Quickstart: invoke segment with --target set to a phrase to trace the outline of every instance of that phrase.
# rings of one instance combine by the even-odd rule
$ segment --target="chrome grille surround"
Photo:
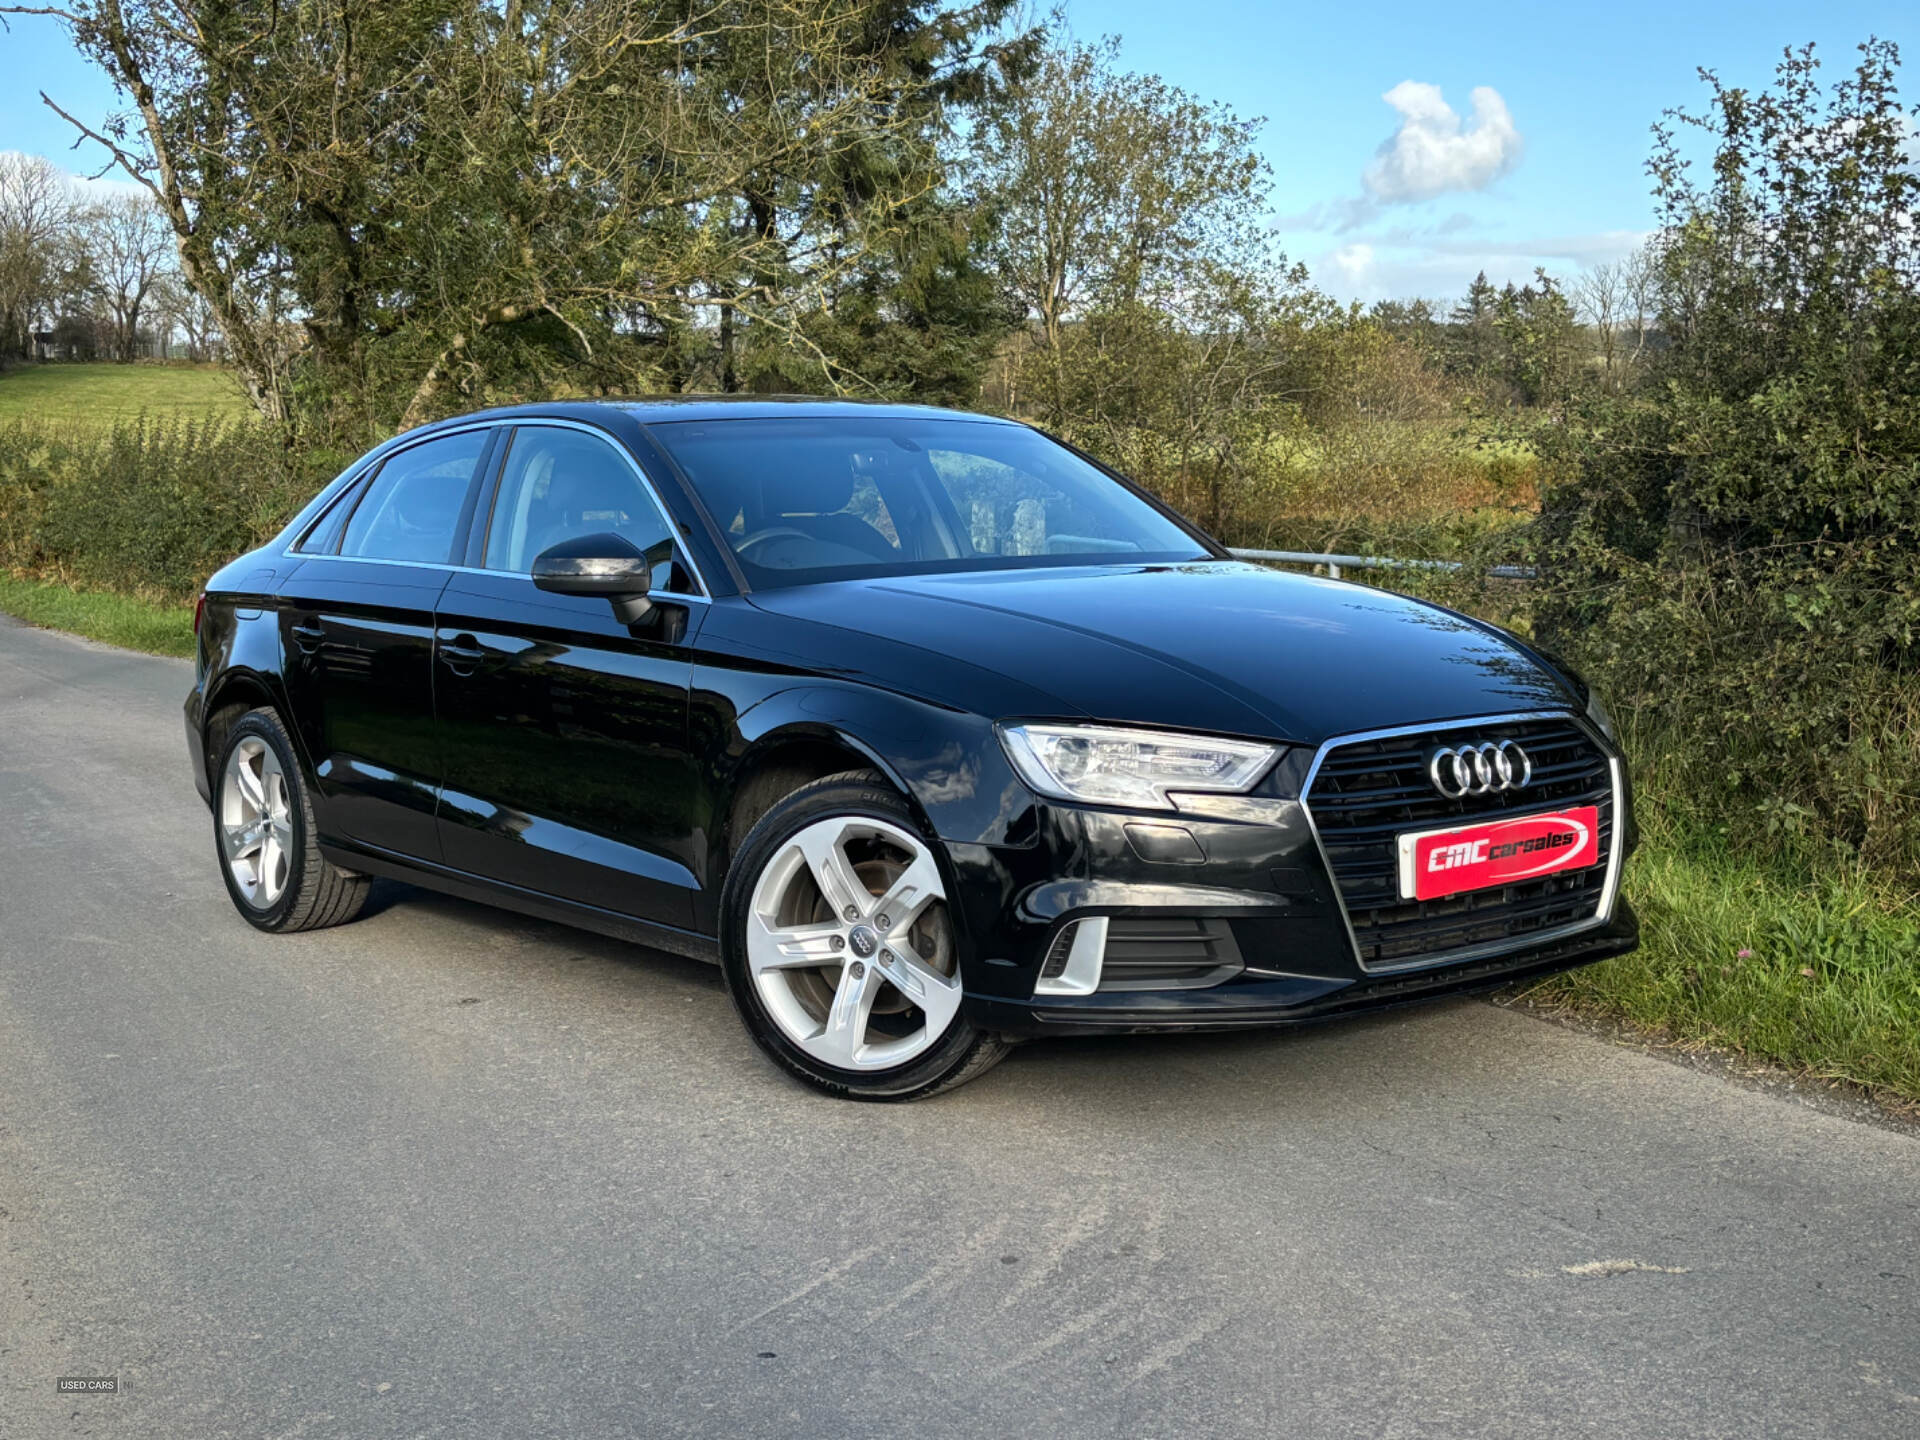
[[[1625,833],[1621,804],[1624,791],[1621,763],[1582,715],[1562,710],[1509,713],[1373,730],[1332,737],[1319,747],[1301,789],[1301,804],[1333,887],[1357,966],[1368,974],[1397,973],[1465,963],[1526,949],[1602,927],[1611,920],[1617,901]],[[1381,905],[1350,903],[1351,884],[1343,876],[1328,843],[1330,833],[1340,846],[1341,826],[1324,826],[1314,809],[1313,790],[1331,756],[1344,748],[1416,736],[1433,745],[1449,737],[1484,738],[1503,727],[1537,727],[1551,724],[1567,725],[1584,737],[1604,764],[1603,823],[1607,829],[1605,870],[1591,912],[1571,921],[1413,955],[1370,960],[1362,929],[1372,930]],[[1476,818],[1550,811],[1567,801],[1550,797],[1536,799],[1519,790],[1497,797],[1502,803],[1460,814],[1458,823],[1469,824]],[[1442,828],[1448,821],[1409,816],[1397,829]],[[1498,907],[1480,904],[1485,919],[1481,928],[1500,923]],[[1420,909],[1422,902],[1398,901],[1396,905]],[[1361,910],[1366,926],[1355,925],[1355,909]],[[1487,897],[1495,891],[1466,892],[1467,896]],[[1463,909],[1470,914],[1476,902],[1468,898]],[[1422,922],[1417,918],[1397,923],[1411,927]],[[1387,849],[1395,828],[1385,828]],[[1423,903],[1437,908],[1447,901]],[[1508,914],[1522,913],[1511,905]],[[1503,892],[1526,887],[1502,887]]]

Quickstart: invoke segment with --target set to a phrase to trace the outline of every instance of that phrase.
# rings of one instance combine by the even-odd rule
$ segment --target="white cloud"
[[[1537,265],[1564,281],[1590,265],[1620,258],[1646,241],[1648,232],[1632,230],[1495,239],[1470,236],[1448,238],[1430,230],[1391,229],[1377,232],[1309,258],[1309,270],[1328,291],[1339,298],[1366,301],[1423,297],[1449,302],[1459,296],[1477,273],[1484,271],[1495,285],[1528,283]]]
[[[1324,266],[1337,280],[1336,289],[1350,295],[1365,295],[1375,287],[1375,249],[1369,243],[1354,243],[1328,253]]]
[[[70,178],[82,194],[90,199],[106,199],[120,195],[134,195],[147,196],[151,194],[147,187],[135,181],[128,179],[123,171],[116,169],[103,175],[87,174],[71,174]]]
[[[1368,194],[1383,205],[1426,200],[1445,193],[1480,191],[1515,168],[1523,151],[1522,138],[1501,95],[1489,86],[1476,87],[1471,93],[1472,121],[1464,122],[1435,85],[1407,79],[1381,97],[1403,116],[1399,130],[1382,145],[1362,178]]]

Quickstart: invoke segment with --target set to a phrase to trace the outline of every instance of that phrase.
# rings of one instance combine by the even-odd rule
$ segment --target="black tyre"
[[[980,1032],[964,1014],[959,942],[946,900],[946,866],[937,841],[923,832],[902,799],[876,774],[859,772],[827,777],[792,794],[763,815],[739,847],[722,894],[721,960],[733,1001],[753,1039],[784,1069],[819,1090],[843,1098],[894,1102],[922,1098],[963,1084],[988,1070],[1009,1048],[999,1037]]]
[[[214,838],[222,875],[237,910],[251,925],[268,932],[304,931],[345,923],[361,913],[370,891],[370,878],[339,870],[319,854],[312,802],[286,731],[275,711],[264,707],[247,713],[229,729],[214,774]]]

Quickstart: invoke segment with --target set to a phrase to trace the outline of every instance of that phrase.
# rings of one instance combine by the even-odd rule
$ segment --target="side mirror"
[[[611,601],[616,618],[629,627],[645,619],[654,607],[649,596],[653,567],[648,555],[624,537],[610,533],[595,533],[568,539],[541,553],[532,564],[532,579],[537,589],[554,593],[601,597]]]

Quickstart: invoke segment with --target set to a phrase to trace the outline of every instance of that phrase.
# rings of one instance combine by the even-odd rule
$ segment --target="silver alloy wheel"
[[[291,873],[292,829],[290,796],[285,775],[275,752],[260,738],[250,735],[241,739],[230,754],[223,774],[219,813],[219,828],[225,862],[239,893],[251,908],[263,910],[273,906],[285,891]]]
[[[867,817],[836,817],[812,823],[792,836],[766,865],[755,884],[745,934],[749,973],[766,1010],[791,1042],[826,1065],[849,1070],[880,1070],[902,1065],[925,1053],[945,1035],[959,1010],[962,995],[939,869],[923,841],[895,824]]]

